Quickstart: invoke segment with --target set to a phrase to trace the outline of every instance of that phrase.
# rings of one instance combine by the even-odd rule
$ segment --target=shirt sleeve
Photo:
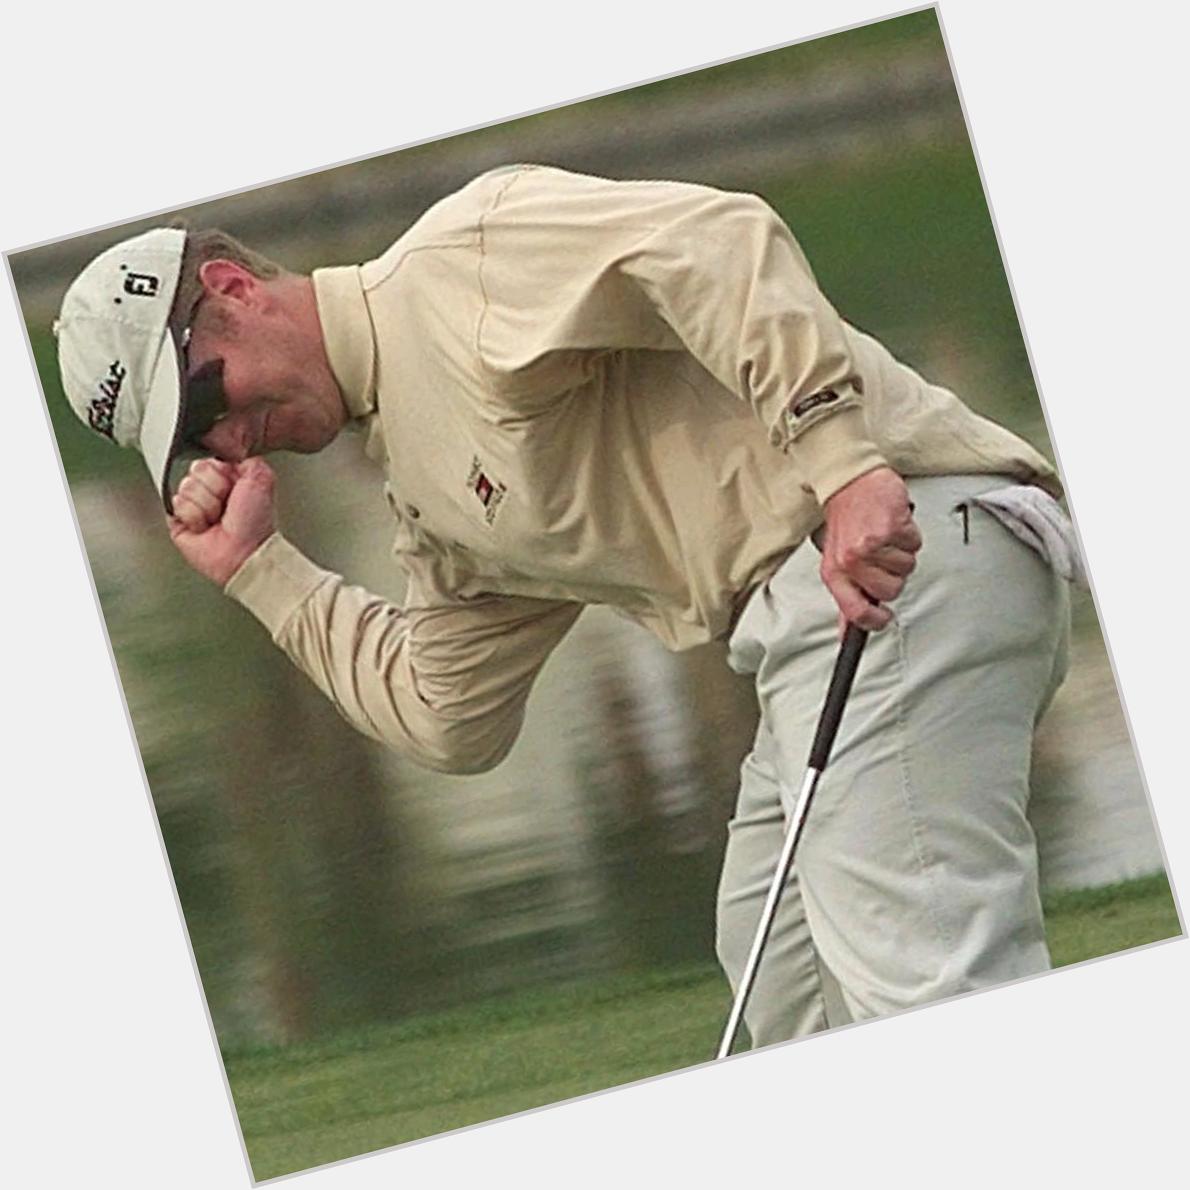
[[[481,225],[480,279],[486,305],[478,334],[479,353],[499,393],[516,400],[549,399],[537,380],[557,373],[540,365],[561,353],[640,348],[688,351],[726,388],[751,404],[775,446],[793,453],[820,503],[855,477],[886,463],[869,436],[863,413],[863,381],[852,358],[844,324],[819,289],[804,254],[779,216],[759,197],[682,183],[610,181],[546,167],[526,166],[510,172]]]
[[[404,610],[315,565],[280,534],[274,534],[234,574],[224,589],[263,623],[277,644],[358,730],[429,768],[452,773],[476,773],[492,768],[508,753],[521,729],[528,692],[546,659],[582,611],[579,604],[499,595]]]

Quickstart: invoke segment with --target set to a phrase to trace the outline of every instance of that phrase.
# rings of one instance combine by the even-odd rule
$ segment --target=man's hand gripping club
[[[883,604],[897,598],[916,563],[915,556],[923,541],[913,518],[907,488],[899,475],[884,466],[860,476],[830,496],[825,505],[825,527],[820,568],[821,577],[839,607],[841,619],[873,632],[887,626],[893,615]]]
[[[171,539],[192,568],[222,587],[243,563],[275,530],[274,472],[261,458],[250,458],[239,464],[205,457],[192,464],[173,501],[175,515],[168,520]]]

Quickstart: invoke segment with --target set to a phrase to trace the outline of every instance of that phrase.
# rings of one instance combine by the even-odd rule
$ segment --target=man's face
[[[216,284],[206,285],[193,320],[186,362],[195,412],[204,413],[193,439],[215,457],[233,462],[279,450],[313,453],[329,444],[342,424],[342,400],[327,363],[320,332],[283,284],[263,282],[249,274],[226,274],[215,269]]]

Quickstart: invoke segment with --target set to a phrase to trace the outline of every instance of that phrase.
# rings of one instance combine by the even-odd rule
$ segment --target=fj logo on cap
[[[484,519],[489,526],[493,524],[497,512],[506,494],[506,486],[495,480],[485,473],[482,462],[474,456],[466,484],[479,499],[484,508]]]
[[[161,283],[156,275],[134,272],[127,272],[124,278],[123,285],[124,292],[132,296],[157,297]]]
[[[99,384],[100,395],[92,400],[88,408],[88,423],[92,429],[115,441],[114,422],[115,406],[128,370],[118,360],[110,364],[107,375]]]

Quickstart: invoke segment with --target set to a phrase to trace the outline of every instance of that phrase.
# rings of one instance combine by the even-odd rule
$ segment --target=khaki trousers
[[[832,756],[811,809],[744,1019],[754,1045],[760,1046],[1048,969],[1034,836],[1026,816],[1033,728],[1066,673],[1070,601],[1066,585],[1036,553],[967,499],[1008,483],[993,476],[945,476],[908,481],[924,541],[917,567],[895,605],[895,623],[869,639]],[[746,760],[719,886],[718,957],[734,989],[744,964],[802,776],[839,642],[835,606],[818,575],[819,552],[807,542],[751,598],[730,640],[731,668],[754,675],[762,716],[753,751]]]

